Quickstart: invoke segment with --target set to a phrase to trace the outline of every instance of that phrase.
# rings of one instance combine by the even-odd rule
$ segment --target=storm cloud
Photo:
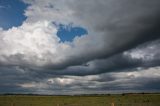
[[[152,74],[154,76],[149,77],[149,75],[143,76],[142,73],[147,72],[149,73],[153,71],[159,75],[160,51],[159,52],[160,42],[160,19],[159,21],[160,15],[160,1],[156,0],[149,1],[143,0],[111,0],[80,0],[82,1],[74,0],[23,0],[23,2],[29,4],[24,14],[27,18],[20,27],[13,27],[7,30],[0,28],[0,69],[1,81],[2,92],[7,92],[5,87],[14,86],[13,92],[16,92],[16,87],[20,92],[47,93],[53,93],[63,91],[72,91],[82,93],[86,92],[90,90],[94,92],[104,92],[108,90],[135,90],[140,89],[144,90],[159,89],[159,87],[151,87],[150,80],[155,79],[155,83],[159,82],[159,76]],[[60,25],[68,25],[85,28],[88,33],[82,36],[76,36],[72,42],[67,41],[63,43],[57,34]],[[2,80],[4,75],[9,80]],[[134,74],[130,76],[126,75],[130,73]],[[141,82],[142,79],[147,82]],[[12,89],[7,89],[11,92],[12,92]],[[129,85],[123,85],[123,83],[127,84]],[[139,75],[137,79],[136,75]],[[142,89],[147,88],[149,89]]]

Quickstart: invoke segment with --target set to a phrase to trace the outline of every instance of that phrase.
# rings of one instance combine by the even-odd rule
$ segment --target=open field
[[[160,106],[160,94],[127,94],[123,95],[91,95],[85,96],[87,95],[81,96],[38,96],[20,95],[14,95],[0,96],[0,106]]]

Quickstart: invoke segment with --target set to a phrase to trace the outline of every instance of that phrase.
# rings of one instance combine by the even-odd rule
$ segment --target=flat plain
[[[24,95],[1,95],[0,98],[0,106],[160,106],[160,94],[116,94],[112,95],[88,95],[70,96],[46,96]]]

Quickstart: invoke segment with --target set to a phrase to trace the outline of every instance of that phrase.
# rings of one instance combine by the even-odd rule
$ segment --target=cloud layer
[[[152,88],[150,85],[150,79],[155,79],[155,84],[160,81],[158,77],[155,74],[148,78],[148,73],[145,77],[140,73],[147,72],[147,73],[154,72],[158,74],[160,57],[159,47],[160,43],[159,29],[160,25],[159,15],[160,9],[160,2],[157,0],[148,1],[144,0],[130,0],[132,1],[124,0],[119,1],[117,0],[84,0],[80,1],[74,0],[23,0],[23,2],[29,4],[29,5],[24,14],[27,18],[21,26],[11,28],[7,30],[0,29],[0,60],[1,76],[5,76],[10,79],[6,81],[2,80],[2,92],[32,92],[41,93],[55,91],[65,90],[78,92],[78,90],[83,91],[89,91],[91,88],[93,92],[100,90],[104,91],[109,89],[109,86],[114,87],[110,90],[134,90],[140,88],[143,90],[148,90],[143,88],[147,87],[149,90],[153,89],[157,90],[159,87]],[[56,35],[60,24],[76,26],[85,28],[89,34],[82,36],[78,36],[74,38],[73,42],[60,42],[61,39]],[[5,91],[5,87],[9,88],[10,85],[16,88]],[[142,79],[146,79],[148,82],[137,82]],[[134,75],[127,76],[130,72]],[[17,75],[22,77],[16,78]],[[129,84],[124,86],[123,83]],[[9,81],[13,79],[13,83]],[[139,75],[138,78],[134,76]],[[40,90],[36,91],[38,87]],[[13,72],[15,75],[11,75]],[[68,85],[70,89],[67,89]],[[158,69],[154,67],[158,67]]]

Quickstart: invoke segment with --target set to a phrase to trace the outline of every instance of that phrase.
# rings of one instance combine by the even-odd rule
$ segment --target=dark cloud
[[[158,66],[160,65],[160,34],[160,19],[159,21],[160,15],[160,2],[157,0],[148,1],[144,0],[130,0],[132,1],[124,0],[111,0],[113,1],[105,0],[96,1],[98,0],[77,1],[75,0],[50,2],[46,0],[45,2],[36,0],[32,1],[23,0],[30,4],[25,14],[27,18],[23,25],[17,28],[14,28],[7,31],[0,30],[0,82],[0,92],[27,92],[55,94],[57,93],[62,94],[67,92],[72,93],[104,92],[109,90],[113,91],[134,90],[158,90],[160,86],[156,85],[160,82],[159,76],[159,72],[154,70],[159,70]],[[52,34],[57,32],[56,26],[49,24],[54,22],[66,25],[71,23],[75,26],[82,26],[88,30],[88,35],[77,37],[71,42],[66,42],[60,43],[59,38],[55,35]],[[49,6],[45,6],[49,3]]]
[[[82,76],[69,76],[65,75],[57,76],[49,76],[51,75],[40,77],[36,76],[30,73],[28,77],[26,73],[21,73],[20,69],[15,69],[15,71],[13,75],[11,70],[7,72],[9,74],[5,75],[5,72],[6,71],[0,72],[2,77],[0,81],[1,85],[0,84],[1,93],[7,93],[5,92],[14,93],[25,93],[56,94],[71,94],[92,93],[112,93],[131,92],[152,91],[152,92],[157,91],[158,91],[159,87],[159,86],[154,85],[156,84],[160,81],[159,76],[159,72],[160,68],[158,67],[148,68],[144,68],[140,67],[142,68],[136,68],[131,71],[127,72],[113,72],[100,74],[96,75]],[[4,80],[6,76],[8,80]],[[39,74],[38,71],[37,74]]]
[[[160,52],[159,50],[160,40],[156,40],[154,41],[148,42],[136,47],[136,48],[117,54],[108,58],[94,60],[81,65],[75,66],[71,66],[67,68],[59,70],[45,70],[45,74],[46,73],[50,75],[74,75],[79,76],[92,75],[109,72],[113,72],[130,71],[138,67],[148,68],[151,67],[159,66],[160,60]],[[43,70],[42,71],[43,73]]]
[[[159,6],[160,2],[156,0],[152,1],[130,1],[124,0],[120,2],[116,0],[115,0],[111,2],[100,0],[102,1],[96,2],[95,0],[95,4],[90,1],[75,3],[75,5],[70,7],[72,8],[76,11],[75,16],[75,17],[79,17],[83,16],[82,18],[88,25],[89,23],[88,27],[92,27],[93,28],[89,33],[94,33],[98,34],[94,36],[101,36],[102,39],[98,37],[89,38],[92,40],[86,40],[93,43],[88,43],[84,46],[76,46],[77,49],[73,49],[74,55],[69,55],[66,60],[60,63],[56,64],[50,64],[46,67],[53,69],[62,69],[67,67],[70,66],[80,65],[92,60],[99,59],[109,58],[114,55],[118,54],[126,50],[128,50],[148,41],[154,40],[160,38],[159,34],[160,22],[159,20],[160,14],[159,15],[160,10]],[[87,43],[86,42],[82,40],[81,43],[79,44],[83,43]],[[119,58],[123,58],[123,56],[116,56]],[[90,6],[89,7],[84,3],[90,4]],[[81,51],[77,50],[81,48]],[[110,4],[112,7],[108,6]],[[92,42],[94,42],[95,40],[96,44]],[[96,40],[100,39],[100,41]],[[89,25],[91,24],[92,26]]]

